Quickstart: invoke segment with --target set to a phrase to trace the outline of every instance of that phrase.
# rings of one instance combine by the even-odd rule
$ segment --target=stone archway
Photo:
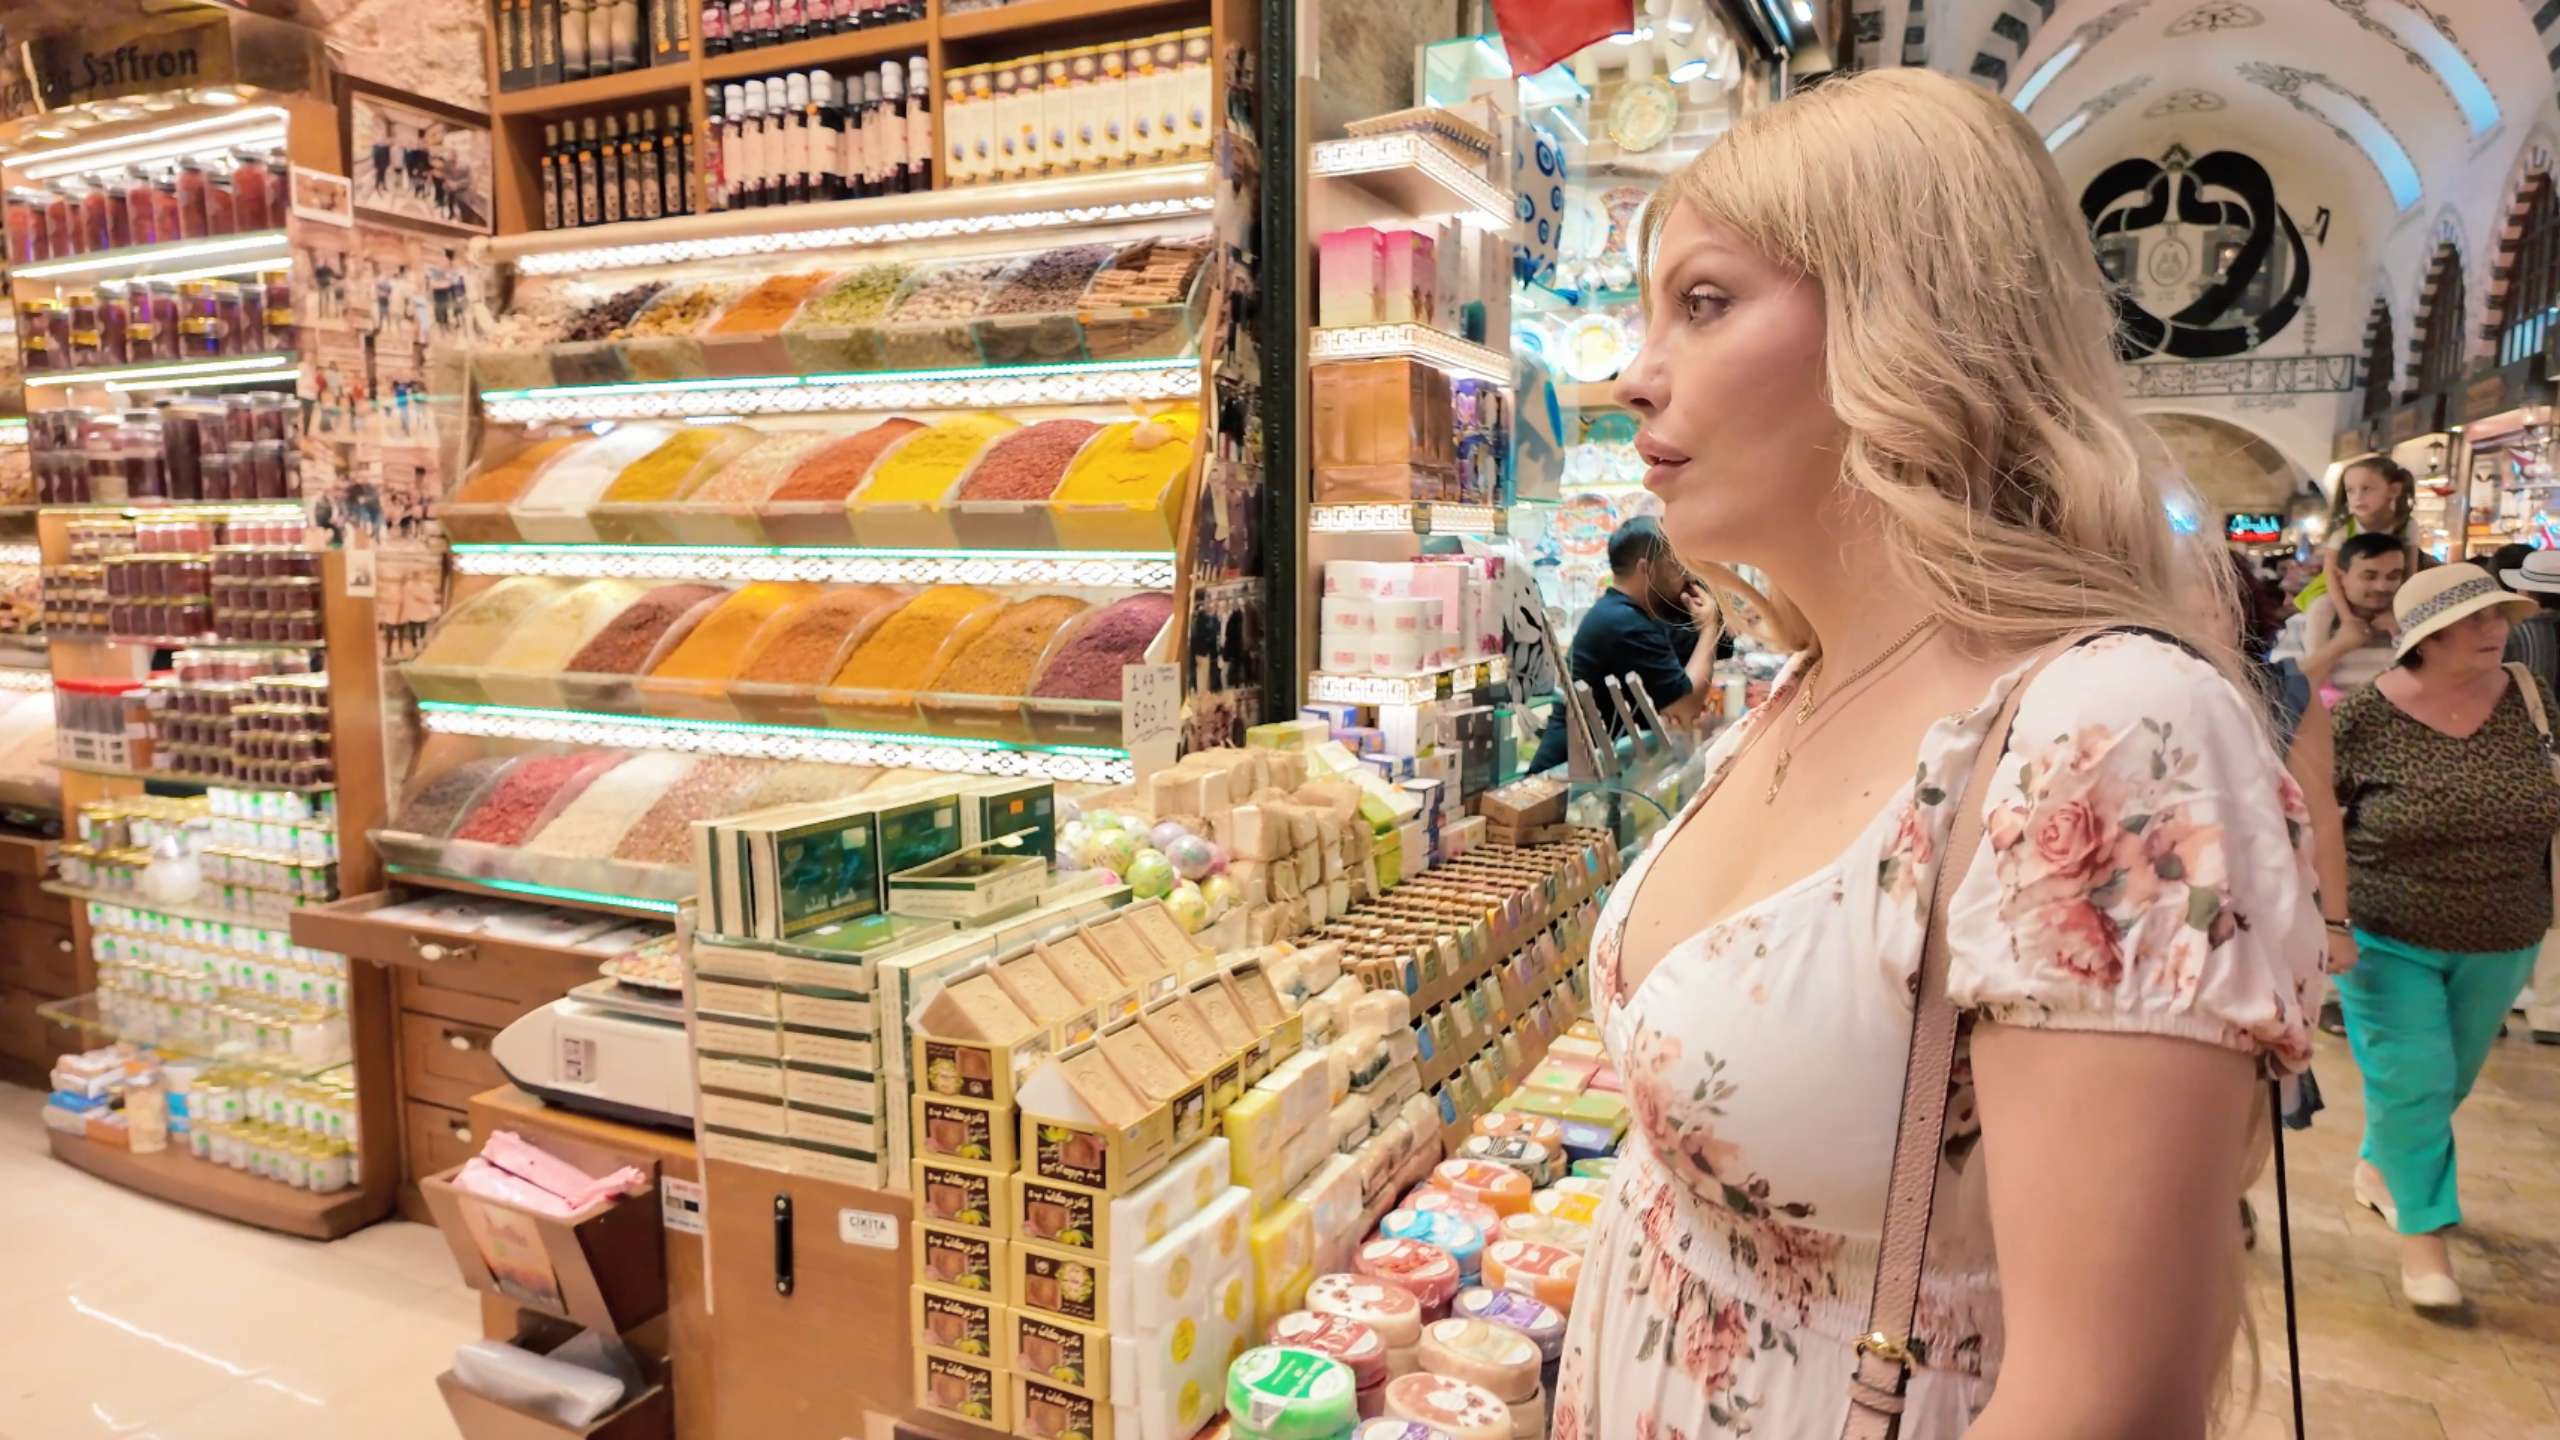
[[[2137,417],[2152,429],[2203,505],[2215,513],[2285,511],[2293,497],[2315,480],[2274,443],[2252,430],[2223,416],[2162,410]]]

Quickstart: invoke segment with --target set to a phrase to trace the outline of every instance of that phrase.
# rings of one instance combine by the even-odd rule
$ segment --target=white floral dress
[[[1835,1440],[1845,1418],[1853,1342],[1865,1329],[1929,886],[1972,755],[2018,674],[2011,671],[1972,712],[1940,720],[1924,738],[1915,776],[1834,863],[1670,949],[1630,995],[1621,981],[1624,920],[1673,824],[1616,887],[1594,937],[1594,988],[1607,1046],[1622,1074],[1633,1120],[1611,1194],[1598,1215],[1558,1381],[1553,1440],[1696,1440],[1734,1436]],[[2029,689],[1986,804],[1986,841],[1951,897],[1949,990],[1959,1007],[2010,1024],[2179,1036],[2247,1052],[2284,1071],[2306,1064],[2325,948],[2313,891],[2307,812],[2244,699],[2200,660],[2150,637],[2113,633],[2057,658]],[[1904,1440],[1957,1440],[1990,1398],[2003,1346],[2000,1294],[1968,1069],[1960,1052],[1918,1319]],[[1710,760],[1710,793],[1749,731],[1749,719],[1721,739]],[[1754,716],[1784,713],[1793,675]]]

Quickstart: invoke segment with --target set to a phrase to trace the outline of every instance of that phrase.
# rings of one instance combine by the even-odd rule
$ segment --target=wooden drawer
[[[493,1028],[415,1012],[404,1012],[401,1017],[401,1057],[406,1094],[412,1098],[462,1110],[472,1096],[507,1082],[489,1048],[498,1032]]]
[[[65,927],[72,924],[72,902],[66,898],[43,890],[41,876],[0,873],[0,924],[5,924],[7,917],[22,917]]]
[[[404,1149],[408,1163],[407,1179],[412,1185],[429,1176],[440,1174],[464,1163],[477,1154],[482,1139],[470,1126],[468,1116],[462,1111],[412,1100],[403,1107]]]
[[[41,998],[29,990],[0,984],[0,1055],[48,1068],[54,1056],[47,1051],[45,1033],[48,1028],[37,1015],[35,1007]]]
[[[0,984],[13,985],[36,991],[48,998],[63,998],[80,993],[78,956],[73,934],[70,928],[8,914],[0,917]]]
[[[371,918],[373,912],[412,898],[415,893],[393,888],[295,912],[291,929],[296,942],[396,968],[402,1007],[487,1026],[501,1026],[597,977],[601,955],[565,947],[498,940]]]

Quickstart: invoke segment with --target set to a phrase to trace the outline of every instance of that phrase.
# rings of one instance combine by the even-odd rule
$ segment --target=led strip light
[[[534,898],[561,900],[573,903],[597,904],[673,916],[682,902],[589,891],[486,876],[463,877],[471,887]],[[443,876],[444,872],[398,863],[385,865],[385,872],[395,877],[403,876],[435,878]]]
[[[46,505],[35,507],[42,512],[56,512],[82,516],[95,515],[113,515],[128,518],[167,519],[212,518],[276,519],[302,513],[302,502],[290,500],[261,501],[196,501],[151,505],[122,502]]]
[[[721,220],[703,217],[640,224],[698,229],[725,224],[754,224],[753,233],[688,235],[568,249],[520,251],[511,257],[518,274],[532,276],[577,274],[591,271],[775,255],[1205,215],[1214,208],[1209,165],[1196,164],[1075,181],[934,191],[927,203],[983,211],[792,230],[773,230],[790,212],[756,211],[751,219]],[[838,202],[847,214],[916,208],[920,196]],[[1085,204],[1071,203],[1080,192],[1105,194],[1147,189],[1172,193]],[[492,251],[503,259],[516,248],[500,242]],[[1043,197],[1054,197],[1059,203],[1043,206]]]
[[[913,549],[723,546],[566,545],[460,543],[450,546],[456,572],[467,575],[655,579],[704,582],[753,581],[1055,587],[1098,590],[1171,588],[1177,573],[1173,555],[1160,552],[945,551]]]
[[[262,106],[182,120],[151,129],[22,153],[11,160],[23,180],[32,182],[224,151],[240,146],[284,142],[287,111],[277,106]]]
[[[1437,698],[1439,676],[1450,676],[1452,693],[1462,694],[1485,684],[1499,684],[1508,678],[1507,660],[1501,656],[1470,663],[1449,670],[1406,676],[1370,676],[1315,672],[1308,677],[1308,698],[1316,702],[1354,704],[1417,703]]]
[[[1200,393],[1200,367],[1198,360],[1083,362],[1057,365],[642,382],[481,392],[487,418],[502,423],[607,419],[676,418],[709,414],[754,415],[912,409],[983,409],[1181,399]]]
[[[1499,511],[1493,506],[1434,502],[1421,504],[1380,503],[1319,505],[1309,508],[1309,529],[1318,533],[1403,533],[1469,535],[1492,535],[1499,530]]]
[[[1312,330],[1308,358],[1312,362],[1389,358],[1413,358],[1467,378],[1479,379],[1506,386],[1513,382],[1514,369],[1508,356],[1485,346],[1413,322],[1359,326],[1322,327]]]
[[[294,354],[251,355],[137,366],[127,366],[25,375],[24,384],[29,388],[92,384],[125,386],[244,383],[253,379],[290,379],[298,373]]]
[[[1452,205],[1448,212],[1481,231],[1506,231],[1515,221],[1513,202],[1489,181],[1443,147],[1420,134],[1407,132],[1318,142],[1309,148],[1309,175],[1342,178],[1408,169],[1420,172],[1447,193]]]
[[[419,701],[423,727],[433,733],[619,749],[657,749],[737,757],[1112,784],[1135,780],[1134,764],[1122,749],[1086,746],[1014,746],[1001,741],[821,728],[599,714],[586,712]]]
[[[251,266],[251,255],[271,257],[257,262],[253,268],[279,269],[290,260],[285,232],[279,230],[124,249],[12,267],[10,273],[18,279],[43,279],[65,276],[117,273],[137,277],[160,277],[162,266],[190,260],[206,260],[229,255],[237,265]]]

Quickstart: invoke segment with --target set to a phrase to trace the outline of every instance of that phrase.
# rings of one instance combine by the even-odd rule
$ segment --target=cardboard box
[[[1081,1250],[1103,1258],[1112,1253],[1111,1217],[1114,1207],[1106,1194],[1017,1172],[1005,1178],[1006,1202],[1004,1221],[1014,1237],[1064,1250]]]
[[[1112,1440],[1115,1434],[1113,1408],[1106,1399],[1080,1393],[1019,1370],[1013,1372],[1016,1425],[1014,1434],[1040,1440]]]
[[[1057,1249],[1028,1242],[1015,1242],[1009,1246],[1009,1272],[1005,1280],[1013,1304],[1020,1310],[1043,1312],[1087,1327],[1108,1328],[1112,1322],[1108,1265],[1087,1252]]]
[[[920,1094],[911,1100],[912,1138],[918,1158],[950,1159],[1003,1171],[1013,1168],[1016,1152],[1013,1116],[1002,1107]]]
[[[1004,1304],[1012,1294],[1007,1242],[978,1232],[920,1223],[915,1226],[914,1280],[917,1285],[931,1285],[963,1293],[983,1294],[996,1304]]]
[[[986,1295],[943,1289],[929,1284],[910,1287],[913,1331],[918,1346],[964,1357],[983,1364],[1001,1364],[1004,1360],[1006,1308]]]
[[[603,1199],[566,1218],[513,1209],[453,1185],[458,1166],[420,1181],[420,1189],[466,1285],[521,1307],[613,1335],[627,1331],[666,1310],[667,1294],[660,1201],[654,1175],[642,1194]]]
[[[939,1160],[916,1160],[910,1166],[917,1221],[959,1229],[971,1229],[1000,1239],[1012,1234],[1011,1211],[1007,1203],[1009,1172]]]
[[[1076,1393],[1103,1399],[1110,1391],[1110,1333],[1102,1328],[1077,1324],[1052,1314],[1019,1308],[1008,1311],[1005,1322],[1007,1364],[1021,1375]]]
[[[1001,1432],[1011,1430],[1011,1395],[1002,1370],[993,1364],[921,1348],[916,1351],[914,1398],[918,1406]]]

